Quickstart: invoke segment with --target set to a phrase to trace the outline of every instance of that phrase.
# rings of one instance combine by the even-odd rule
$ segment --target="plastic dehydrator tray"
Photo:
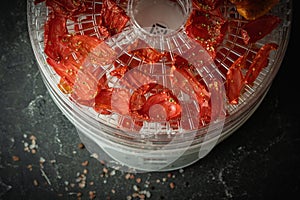
[[[169,88],[173,93],[178,95],[181,103],[186,106],[185,111],[187,126],[182,128],[180,124],[174,127],[170,122],[164,121],[144,123],[137,131],[135,126],[123,127],[124,121],[131,120],[128,115],[112,111],[108,114],[100,114],[91,107],[74,101],[69,94],[65,94],[58,86],[61,78],[47,62],[47,57],[44,51],[44,26],[49,16],[49,9],[44,2],[35,4],[33,0],[28,0],[28,23],[31,42],[45,84],[56,104],[74,125],[78,128],[79,132],[91,139],[99,140],[103,139],[134,148],[140,145],[146,148],[150,144],[151,148],[159,148],[160,143],[168,144],[174,135],[182,133],[191,134],[193,138],[186,146],[184,151],[209,140],[217,138],[214,144],[219,142],[231,134],[246,121],[260,104],[268,90],[282,62],[288,42],[291,22],[292,4],[289,0],[281,0],[269,13],[280,18],[281,22],[272,32],[253,44],[245,44],[241,42],[240,29],[247,21],[236,11],[236,7],[229,3],[222,5],[222,13],[225,19],[230,22],[230,32],[227,32],[222,43],[218,47],[216,57],[213,61],[213,65],[203,69],[196,69],[203,77],[212,77],[221,80],[224,89],[228,69],[243,52],[255,55],[260,47],[268,43],[276,43],[279,47],[268,55],[268,65],[264,67],[252,85],[246,84],[239,97],[237,104],[233,104],[224,99],[224,107],[225,115],[215,118],[215,123],[208,126],[199,127],[197,119],[193,116],[197,107],[189,107],[184,95],[180,94],[172,84],[168,84],[168,71],[162,63],[139,66],[138,77],[142,76],[141,72],[146,72],[160,84]],[[134,41],[142,39],[155,48],[166,49],[170,52],[179,54],[185,50],[183,46],[193,46],[184,31],[173,30],[167,24],[160,22],[149,24],[149,29],[135,26],[131,22],[132,18],[122,32],[106,40],[105,44],[119,54],[126,52],[125,46]],[[89,9],[95,12],[81,14],[76,17],[76,21],[68,20],[67,25],[69,32],[81,35],[89,34],[100,38],[99,28],[99,14],[98,9],[103,2],[99,0],[89,0],[87,4]],[[118,88],[122,87],[122,83],[117,78],[108,76],[108,83],[111,87]],[[168,169],[175,168],[193,162],[198,159],[192,159],[170,167],[162,166]],[[113,70],[112,62],[105,66],[101,66],[108,75]],[[170,38],[157,39],[160,34],[167,34],[171,31]],[[121,8],[130,14],[128,7],[133,5],[121,4]],[[171,146],[176,144],[178,148],[182,147],[179,140],[172,141]],[[122,63],[118,56],[114,56],[113,63]],[[175,19],[177,24],[182,17]],[[137,28],[144,29],[137,32]],[[247,60],[250,64],[254,60]],[[189,98],[190,102],[193,102],[193,98]],[[143,33],[144,30],[151,34]],[[141,23],[148,21],[144,19]],[[104,47],[99,47],[101,51]]]

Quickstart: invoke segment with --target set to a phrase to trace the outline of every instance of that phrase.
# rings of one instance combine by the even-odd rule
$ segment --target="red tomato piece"
[[[107,35],[108,32],[110,37],[116,34],[121,32],[123,30],[130,18],[127,15],[125,10],[124,10],[113,1],[111,0],[103,0],[102,8],[100,13],[102,17],[100,22],[99,25],[102,26],[102,31],[104,35]]]
[[[69,37],[66,39],[68,43],[68,45],[72,50],[75,53],[79,56],[80,55],[82,59],[83,60],[82,61],[87,58],[88,54],[92,52],[98,45],[102,43],[102,41],[95,37],[87,35],[76,35]],[[82,60],[81,59],[77,58],[80,60]]]
[[[159,61],[164,55],[165,54],[161,53],[154,49],[149,47],[141,49],[138,49],[131,52],[131,53],[139,58],[144,61],[148,63],[155,63]]]
[[[174,71],[174,75],[172,78],[172,85],[177,87],[182,91],[187,94],[190,95],[195,98],[198,102],[198,103],[200,110],[198,118],[199,116],[199,126],[203,126],[208,123],[210,122],[211,116],[211,108],[210,99],[211,93],[207,90],[209,89],[203,81],[201,81],[201,78],[194,68],[194,66],[189,63],[186,59],[178,55],[173,55],[175,61],[173,64]],[[176,73],[180,73],[182,75],[180,76],[176,75]]]
[[[255,56],[245,76],[245,83],[248,84],[253,84],[253,82],[254,82],[261,71],[262,69],[268,65],[268,61],[269,55],[272,50],[276,50],[278,47],[279,46],[275,43],[267,43],[259,49],[259,50]]]
[[[224,17],[218,14],[215,14],[207,12],[203,12],[198,10],[194,10],[191,15],[186,25],[185,29],[188,36],[196,40],[209,54],[212,58],[213,60],[216,56],[216,51],[217,48],[223,40],[225,36],[228,26],[228,24]]]
[[[208,86],[210,94],[211,94],[210,99],[210,104],[212,109],[211,112],[211,117],[213,120],[220,119],[220,117],[224,117],[226,112],[225,111],[225,106],[226,92],[225,94],[226,89],[224,88],[223,87],[223,81],[216,78],[212,78],[209,82]]]
[[[275,5],[279,3],[279,0],[230,0],[230,2],[234,4],[238,13],[242,16],[247,20],[254,20],[268,13]]]
[[[95,98],[95,102],[94,107],[95,111],[96,111],[102,114],[109,114],[112,112],[118,113],[122,115],[126,115],[129,116],[129,101],[130,95],[129,91],[125,89],[115,88],[108,88],[100,90]]]
[[[245,44],[249,44],[254,43],[261,39],[270,33],[281,23],[281,19],[277,16],[271,15],[263,15],[263,16],[249,22],[244,25],[241,30],[241,34]]]
[[[104,89],[100,90],[95,98],[95,102],[94,107],[93,107],[95,111],[101,114],[110,114],[111,112],[111,100],[113,89],[111,88],[107,89]]]
[[[72,91],[73,84],[66,79],[66,77],[61,77],[59,83],[57,85],[60,90],[65,94],[70,94]]]
[[[56,72],[62,79],[59,84],[59,88],[65,93],[70,93],[73,100],[84,105],[89,105],[93,104],[94,99],[98,91],[99,85],[99,81],[97,80],[102,71],[97,70],[85,63],[84,63],[88,57],[88,56],[101,42],[100,40],[94,37],[85,35],[76,35],[74,36],[66,34],[57,41],[56,44],[58,48],[56,50],[57,55],[56,61],[49,56],[47,59],[48,64],[51,65]],[[54,46],[49,45],[49,48]]]
[[[75,81],[71,95],[72,99],[81,104],[84,105],[90,106],[94,104],[94,100],[97,94],[98,90],[98,82],[94,76],[94,75],[89,72],[88,70],[80,69],[79,69],[77,73],[76,79]]]
[[[154,83],[151,83],[143,85],[134,91],[130,98],[130,111],[133,112],[137,112],[142,109],[142,108],[146,101],[146,97],[145,94],[150,93],[151,93],[151,90],[157,88],[162,89],[163,87],[164,86]]]
[[[64,60],[60,62],[56,62],[56,61],[50,58],[47,58],[47,62],[63,80],[62,82],[65,87],[68,86],[65,84],[68,84],[70,88],[73,88],[75,80],[77,75],[78,67],[67,60]],[[69,59],[72,59],[72,57],[69,57]],[[70,63],[66,65],[65,63]],[[68,91],[67,89],[66,91]]]
[[[114,88],[113,93],[111,99],[112,109],[113,111],[122,115],[129,116],[130,114],[129,104],[130,98],[130,94],[129,90],[121,88]]]
[[[211,11],[217,8],[218,6],[221,2],[220,0],[193,0],[192,2],[194,7],[200,10],[207,11]]]
[[[107,83],[107,78],[106,74],[103,74],[98,81],[97,88],[98,86],[98,91],[102,90],[103,89],[108,89],[109,87]],[[95,77],[100,77],[96,75],[95,75]],[[102,72],[102,69],[101,70]]]
[[[164,121],[175,120],[180,119],[181,113],[181,107],[177,98],[169,92],[167,92],[163,91],[156,94],[151,95],[147,100],[143,106],[140,112],[147,116],[150,120],[157,121]]]
[[[45,43],[44,53],[49,57],[54,60],[59,61],[62,59],[63,55],[61,55],[63,51],[67,48],[65,44],[61,42],[63,36],[67,34],[68,32],[66,26],[66,18],[64,17],[58,16],[53,13],[49,13],[49,18],[46,22],[44,28],[45,32],[44,33],[44,45]]]
[[[145,73],[141,71],[133,69],[133,70],[128,71],[122,79],[120,79],[119,84],[125,87],[129,90],[135,90],[139,88],[147,83],[154,83],[155,81],[152,77]]]
[[[46,2],[46,6],[51,7],[56,14],[71,18],[71,17],[84,11],[85,11],[86,7],[84,3],[86,2],[83,0],[43,0]],[[42,0],[37,0],[37,2],[42,2]]]
[[[137,112],[142,108],[146,101],[146,98],[144,94],[140,92],[136,91],[131,95],[130,100],[130,111],[133,112]]]
[[[128,66],[120,66],[110,72],[111,77],[112,76],[115,76],[120,79],[121,78],[122,78],[129,69]]]
[[[241,92],[244,87],[245,83],[244,82],[244,77],[242,72],[242,68],[244,68],[246,64],[246,56],[242,55],[231,65],[227,72],[226,76],[226,80],[225,84],[226,92],[227,97],[230,104],[238,104],[239,100],[239,97]]]

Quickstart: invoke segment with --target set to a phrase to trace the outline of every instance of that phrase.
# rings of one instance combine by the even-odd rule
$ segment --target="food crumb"
[[[134,192],[135,191],[139,191],[140,190],[138,186],[137,185],[133,185]]]
[[[126,199],[127,200],[132,200],[132,197],[131,196],[127,196]]]
[[[89,199],[92,199],[90,200],[95,199],[96,195],[96,192],[94,191],[89,191]]]
[[[173,182],[172,181],[169,185],[171,189],[174,189],[175,187],[175,183]]]
[[[130,177],[130,174],[128,172],[125,176],[125,178],[127,181]]]
[[[12,160],[15,161],[15,162],[20,160],[19,156],[14,156],[16,155],[12,156]]]
[[[36,186],[38,186],[39,185],[37,180],[35,178],[33,181],[33,185]]]
[[[55,164],[56,162],[56,160],[50,160],[51,165],[52,164]]]
[[[41,156],[39,160],[40,164],[42,164],[46,161],[45,158],[42,157]]]
[[[139,183],[141,183],[141,178],[136,178],[136,182]]]
[[[84,166],[88,166],[89,162],[90,161],[85,160],[87,161],[82,162],[81,165]]]
[[[27,167],[28,170],[31,171],[32,171],[33,167],[30,163]]]
[[[85,168],[83,171],[83,174],[87,174],[88,172],[87,168],[86,170]]]
[[[85,147],[86,146],[82,143],[79,143],[78,146],[79,149],[84,149]]]
[[[77,196],[77,200],[81,200],[82,194],[83,193],[79,192],[75,195]]]
[[[98,154],[94,153],[89,156],[96,159],[100,158],[99,157]]]
[[[102,171],[103,171],[104,174],[107,174],[108,172],[108,170],[105,166]]]

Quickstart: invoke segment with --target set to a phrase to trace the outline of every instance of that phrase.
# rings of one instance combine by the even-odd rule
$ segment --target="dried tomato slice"
[[[66,18],[53,14],[55,13],[50,13],[48,19],[45,24],[44,29],[44,46],[45,44],[44,52],[47,56],[59,62],[63,57],[62,52],[65,50],[66,46],[62,41],[62,37],[68,33],[66,26]]]
[[[102,114],[109,114],[113,112],[120,114],[120,115],[129,116],[130,113],[129,106],[130,93],[129,90],[122,88],[106,88],[108,89],[104,89],[100,90],[95,98],[95,102],[94,107],[95,111],[96,111]]]
[[[119,84],[125,87],[129,90],[135,90],[138,88],[139,88],[146,83],[155,83],[155,79],[154,81],[153,78],[144,72],[137,70],[133,70],[135,69],[131,70],[127,73],[126,74],[121,80],[120,78]]]
[[[35,0],[35,4],[40,3],[45,1],[46,2],[46,6],[51,7],[54,12],[58,15],[64,16],[70,18],[73,16],[82,12],[85,11],[86,7],[84,3],[85,3],[85,0]]]
[[[213,60],[216,56],[216,51],[217,48],[223,40],[225,36],[228,26],[228,22],[224,18],[224,17],[219,14],[210,12],[205,12],[198,10],[194,10],[191,15],[186,25],[186,26],[185,30],[188,36],[194,39],[208,52]]]
[[[242,37],[245,43],[245,44],[254,43],[266,36],[266,35],[270,33],[280,24],[281,20],[278,16],[270,15],[265,15],[249,22],[242,27],[241,32]]]
[[[182,110],[179,101],[176,96],[175,96],[169,91],[161,91],[161,92],[154,94],[147,98],[146,102],[145,102],[140,111],[143,115],[146,115],[149,119],[151,121],[165,121],[176,120],[180,119]]]
[[[101,32],[102,30],[102,35],[106,37],[115,35],[115,34],[119,33],[123,30],[130,18],[127,15],[124,9],[123,9],[119,6],[114,1],[110,0],[103,0],[102,8],[100,14],[101,14],[101,18],[99,23],[100,27]]]
[[[226,75],[226,80],[225,84],[226,92],[227,97],[230,104],[238,104],[239,100],[239,97],[241,92],[244,87],[245,83],[244,82],[244,77],[242,72],[242,68],[245,68],[246,62],[246,57],[245,55],[241,55],[230,67]]]
[[[171,67],[173,71],[174,75],[171,79],[172,85],[177,88],[181,91],[187,94],[197,101],[200,109],[199,115],[197,121],[199,122],[198,126],[201,127],[205,125],[210,122],[211,118],[211,96],[208,85],[202,80],[202,78],[193,65],[185,58],[179,55],[176,54],[172,55],[173,59],[171,59]],[[208,64],[210,59],[209,56],[205,56],[203,63]],[[169,58],[170,60],[170,55],[166,54],[167,62]],[[194,58],[191,58],[192,62]],[[179,75],[175,75],[178,73]]]
[[[143,62],[150,63],[154,63],[158,62],[161,58],[165,56],[165,54],[156,49],[155,49],[148,44],[147,43],[147,42],[140,39],[137,39],[134,43],[126,47],[128,54],[131,55],[131,59],[133,57],[135,57],[139,59]],[[130,65],[131,67],[131,64]]]
[[[130,111],[129,107],[130,103],[130,97],[131,95],[129,90],[122,88],[114,88],[111,101],[112,101],[112,109],[113,111],[122,115],[128,116],[130,115]]]
[[[114,76],[120,79],[121,78],[122,78],[129,69],[129,67],[127,66],[120,66],[110,72],[110,75],[113,76]]]
[[[111,88],[107,88],[109,89],[104,89],[100,90],[95,98],[95,103],[93,107],[95,111],[101,114],[111,114],[111,100],[113,89]]]
[[[267,66],[268,64],[269,55],[272,50],[276,50],[278,48],[278,44],[274,43],[267,43],[260,48],[253,60],[245,76],[245,83],[248,84],[253,84],[259,74],[263,68]]]
[[[130,102],[129,104],[131,105],[129,105],[131,113],[137,112],[138,114],[138,111],[142,108],[146,101],[146,98],[144,94],[144,91],[139,92],[141,91],[136,90],[131,96],[130,98]]]
[[[48,65],[51,65],[56,72],[62,79],[58,85],[61,90],[65,93],[71,93],[72,99],[84,105],[92,105],[95,97],[97,93],[99,86],[98,78],[103,70],[100,68],[94,70],[94,67],[84,63],[88,57],[88,56],[102,41],[94,37],[85,35],[66,35],[57,42],[59,48],[56,49],[57,56],[58,54],[60,58],[55,60],[50,57],[47,58]]]
[[[151,90],[156,89],[160,89],[160,90],[164,88],[162,85],[155,83],[149,83],[141,86],[133,92],[130,98],[130,111],[133,112],[137,112],[142,109],[143,106],[147,99],[145,95],[148,93],[150,94],[152,93]]]
[[[89,71],[84,69],[79,69],[77,73],[76,79],[73,87],[71,95],[72,99],[79,103],[83,105],[91,106],[94,104],[94,100],[97,94],[98,90],[98,82],[94,75]]]
[[[238,13],[246,19],[249,20],[254,20],[268,13],[275,5],[279,3],[279,0],[230,0],[231,4],[232,3],[236,6]]]
[[[207,11],[211,11],[217,8],[221,2],[220,0],[193,0],[192,2],[194,7],[200,10]]]
[[[147,48],[139,49],[132,51],[131,53],[139,58],[144,61],[148,63],[155,63],[159,61],[164,55],[165,54],[161,53],[158,51],[152,48],[148,47]]]

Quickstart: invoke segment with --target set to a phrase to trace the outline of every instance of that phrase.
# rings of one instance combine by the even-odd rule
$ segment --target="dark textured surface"
[[[298,62],[296,57],[299,40],[295,28],[300,22],[294,17],[290,42],[281,67],[267,95],[260,106],[247,122],[231,136],[214,148],[208,156],[194,164],[181,170],[157,173],[131,174],[131,178],[126,174],[106,167],[90,156],[88,150],[77,147],[80,141],[75,128],[65,117],[51,99],[42,81],[32,50],[28,35],[26,13],[26,1],[9,0],[0,9],[0,133],[0,199],[78,199],[77,194],[83,199],[90,199],[89,192],[95,192],[95,199],[126,199],[135,195],[145,193],[146,199],[267,199],[281,199],[294,195],[294,200],[300,197],[300,120],[298,99],[295,95],[299,90]],[[169,183],[175,183],[175,188],[171,188]],[[82,165],[88,160],[88,165]]]

